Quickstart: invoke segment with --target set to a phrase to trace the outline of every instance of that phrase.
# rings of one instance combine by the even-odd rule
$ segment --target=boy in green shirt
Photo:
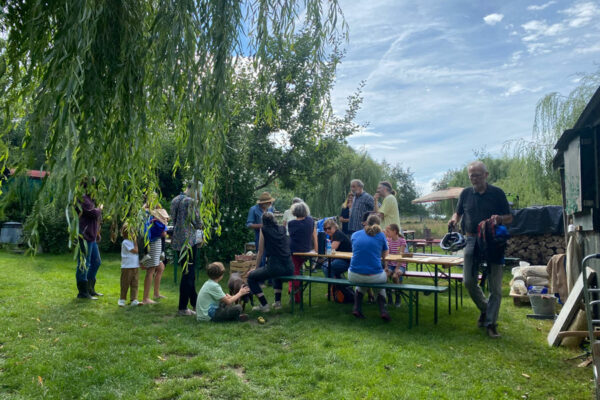
[[[224,293],[218,282],[223,278],[225,269],[222,263],[218,262],[212,262],[207,269],[207,273],[209,278],[203,285],[198,294],[196,307],[197,317],[198,321],[212,321],[216,322],[231,321],[248,321],[248,316],[242,313],[242,308],[240,304],[233,304],[244,295],[250,292],[248,286],[243,286],[237,294],[232,296]]]

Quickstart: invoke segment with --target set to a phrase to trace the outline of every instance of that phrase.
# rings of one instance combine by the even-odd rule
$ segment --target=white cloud
[[[518,93],[521,92],[526,89],[520,84],[518,83],[514,83],[504,92],[503,96],[507,97]]]
[[[394,146],[383,143],[367,143],[369,144],[354,145],[353,147],[357,150],[364,150],[368,151],[373,150],[394,150],[398,149]]]
[[[485,23],[492,26],[495,25],[501,21],[503,21],[502,20],[504,16],[503,14],[494,13],[486,16],[482,19],[486,22]]]
[[[534,11],[543,10],[548,7],[554,4],[556,4],[556,1],[550,1],[541,5],[531,5],[527,7],[527,10]]]
[[[363,127],[356,133],[350,136],[349,139],[364,137],[379,137],[383,136],[383,134],[375,132]]]
[[[542,37],[547,36],[555,36],[564,31],[565,29],[564,25],[560,23],[556,23],[551,25],[548,25],[545,20],[532,20],[522,25],[523,29],[527,32],[527,36],[524,36],[522,40],[526,42],[534,41]]]
[[[584,26],[588,24],[596,17],[600,16],[600,8],[597,3],[591,2],[578,2],[573,7],[560,11],[570,17],[568,23],[570,27],[577,28]]]
[[[600,52],[600,44],[596,44],[595,46],[587,47],[579,47],[574,50],[576,52],[574,53],[583,54],[588,54],[598,52]]]

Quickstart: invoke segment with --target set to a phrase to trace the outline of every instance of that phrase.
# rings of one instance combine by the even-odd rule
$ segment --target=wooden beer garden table
[[[463,258],[459,257],[443,255],[407,255],[388,255],[384,261],[395,261],[401,263],[411,263],[423,265],[434,265],[434,274],[432,275],[434,282],[434,286],[438,286],[440,278],[440,267],[444,269],[443,276],[447,278],[450,287],[452,278],[451,267],[458,267],[463,265]],[[328,263],[328,270],[331,274],[331,259],[342,259],[349,260],[353,257],[351,252],[335,252],[331,254],[318,254],[314,252],[297,252],[299,253],[292,253],[296,256],[307,257],[313,257],[326,258]],[[434,293],[434,305],[435,315],[434,320],[437,324],[438,310],[438,293]],[[448,294],[449,301],[448,306],[449,315],[451,312],[451,291],[449,286]],[[328,289],[328,300],[331,292]]]

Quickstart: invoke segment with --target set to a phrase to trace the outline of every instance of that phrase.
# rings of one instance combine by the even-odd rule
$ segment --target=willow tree
[[[555,154],[554,147],[559,137],[565,130],[573,127],[588,102],[600,84],[600,70],[592,73],[579,75],[577,86],[566,95],[556,92],[546,94],[539,100],[536,106],[532,137],[528,140],[524,139],[509,143],[506,150],[514,159],[507,177],[503,181],[507,190],[520,194],[522,205],[543,204],[562,204],[559,174],[552,168],[552,160]]]
[[[47,143],[45,168],[51,173],[42,189],[40,202],[65,202],[71,240],[78,236],[76,202],[83,192],[82,179],[94,176],[98,183],[91,192],[104,207],[104,215],[115,220],[131,219],[142,205],[144,196],[156,190],[157,134],[167,132],[175,137],[179,155],[173,166],[174,170],[182,169],[193,182],[203,181],[200,211],[205,224],[212,226],[219,217],[214,196],[216,183],[223,166],[223,144],[228,131],[227,94],[231,89],[236,56],[250,55],[259,77],[272,58],[267,45],[270,38],[291,38],[299,28],[313,35],[311,56],[306,60],[318,69],[328,61],[328,53],[341,33],[336,27],[341,11],[336,0],[323,4],[318,0],[289,1],[257,0],[246,2],[231,0],[50,0],[0,1],[0,26],[7,40],[0,59],[1,101],[5,133],[17,124],[26,124],[25,148],[39,142]],[[270,112],[273,102],[265,101],[262,113]],[[2,162],[7,160],[7,147],[2,143]]]

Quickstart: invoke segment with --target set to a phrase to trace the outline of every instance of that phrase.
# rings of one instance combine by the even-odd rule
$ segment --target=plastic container
[[[332,248],[331,241],[332,240],[328,239],[326,241],[326,255],[331,255],[332,253]]]
[[[532,306],[533,311],[535,315],[548,316],[555,316],[555,311],[556,297],[548,295],[534,294],[529,294],[529,298]]]
[[[0,234],[0,243],[19,244],[22,240],[23,232],[23,228],[21,223],[17,222],[7,222],[2,225],[2,228]]]
[[[547,294],[548,292],[548,288],[544,286],[528,286],[528,294]]]

